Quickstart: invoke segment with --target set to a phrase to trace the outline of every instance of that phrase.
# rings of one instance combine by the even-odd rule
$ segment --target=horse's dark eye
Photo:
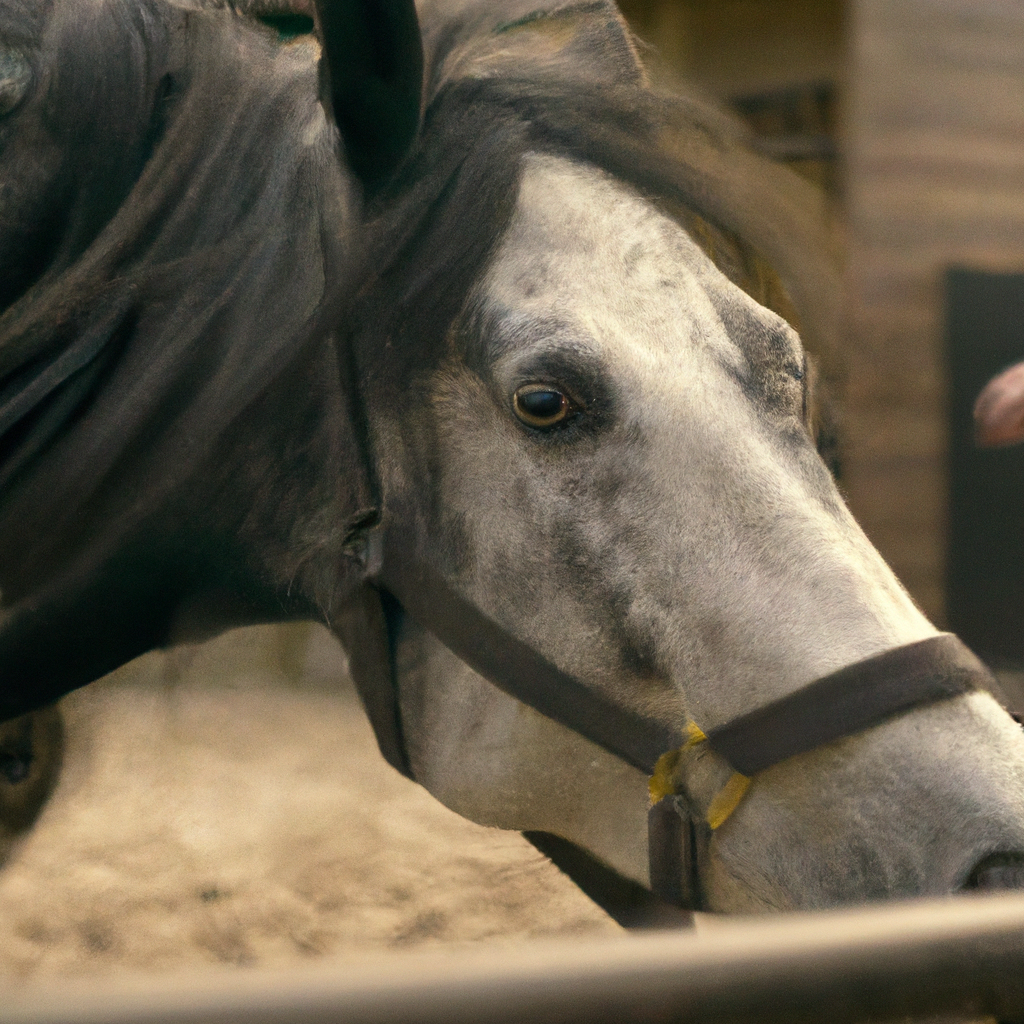
[[[561,392],[549,386],[532,384],[521,387],[514,393],[513,406],[516,415],[526,425],[540,429],[547,429],[558,425],[566,420],[573,408],[568,398]]]

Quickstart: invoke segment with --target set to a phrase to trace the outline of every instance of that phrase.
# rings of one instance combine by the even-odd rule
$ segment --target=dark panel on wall
[[[1009,365],[1024,360],[1024,274],[996,274],[953,268],[946,275],[946,315],[950,386],[950,521],[947,569],[947,605],[950,627],[980,654],[1004,662],[1024,662],[1024,445],[984,451],[974,447],[972,409],[979,391],[991,377]]]

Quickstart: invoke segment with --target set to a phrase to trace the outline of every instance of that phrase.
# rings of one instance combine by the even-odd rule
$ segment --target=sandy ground
[[[185,970],[222,964],[279,968],[387,948],[464,947],[466,943],[520,941],[529,937],[622,934],[619,928],[517,834],[478,827],[454,815],[383,763],[347,678],[340,650],[325,632],[302,626],[289,632],[269,629],[239,631],[200,647],[146,657],[63,701],[68,746],[61,782],[38,823],[0,872],[0,989],[28,980]]]

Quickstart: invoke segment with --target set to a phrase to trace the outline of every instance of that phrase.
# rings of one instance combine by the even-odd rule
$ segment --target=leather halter
[[[509,633],[451,587],[442,574],[416,553],[412,530],[399,528],[390,517],[369,536],[366,557],[369,581],[393,597],[418,624],[429,631],[466,664],[498,688],[651,776],[661,755],[682,745],[681,732],[615,703],[595,688],[559,669],[527,644]],[[706,737],[711,749],[742,775],[755,775],[788,758],[862,731],[912,709],[978,689],[998,693],[998,684],[984,664],[953,635],[946,633],[896,648],[824,676],[786,696],[711,730]],[[698,862],[706,838],[681,797],[663,799],[652,808],[649,818],[650,887],[660,899],[690,912],[701,907]],[[620,896],[631,884],[564,839],[529,832],[526,836],[622,923],[635,924],[636,895]],[[362,692],[382,749],[399,769],[410,775],[398,718],[396,684],[392,671],[390,695]],[[656,912],[645,919],[664,926],[666,915]],[[607,903],[628,903],[622,914]]]

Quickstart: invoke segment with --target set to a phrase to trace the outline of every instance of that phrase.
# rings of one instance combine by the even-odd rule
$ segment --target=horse
[[[0,329],[0,716],[28,714],[147,650],[247,622],[316,618],[340,636],[384,756],[453,809],[482,823],[525,831],[587,889],[615,879],[682,909],[755,912],[1024,884],[1024,740],[978,660],[924,617],[854,521],[815,445],[811,362],[760,269],[767,258],[790,293],[803,331],[827,353],[838,323],[796,183],[750,151],[737,127],[696,101],[654,94],[623,20],[609,1],[318,2],[318,45],[219,10],[161,0],[55,0],[45,5],[3,0],[0,11],[5,199],[0,244],[6,268]]]

